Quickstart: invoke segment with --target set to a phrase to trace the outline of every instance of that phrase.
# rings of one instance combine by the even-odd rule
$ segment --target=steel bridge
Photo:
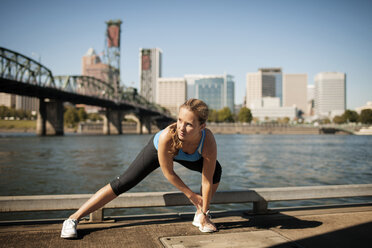
[[[93,77],[77,75],[54,76],[50,70],[40,63],[28,57],[14,51],[0,47],[0,92],[40,98],[40,103],[37,126],[39,136],[48,134],[48,128],[57,129],[49,133],[53,135],[63,134],[63,102],[69,102],[75,104],[84,104],[102,107],[107,110],[104,119],[107,123],[105,133],[122,133],[121,128],[121,120],[124,113],[132,113],[138,118],[141,126],[144,124],[151,131],[151,123],[155,124],[160,128],[175,120],[171,116],[168,111],[158,105],[149,102],[138,94],[135,90],[127,88],[116,94],[113,86],[99,79]],[[110,132],[110,127],[116,131]]]

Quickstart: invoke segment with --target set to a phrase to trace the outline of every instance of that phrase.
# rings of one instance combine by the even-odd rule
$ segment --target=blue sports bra
[[[202,158],[202,152],[205,136],[205,129],[203,129],[202,132],[202,136],[199,144],[197,149],[196,150],[193,154],[188,154],[183,152],[181,148],[176,156],[174,158],[174,160],[178,160],[194,162]],[[157,150],[158,150],[159,137],[163,130],[162,130],[155,134],[154,139],[154,145]]]

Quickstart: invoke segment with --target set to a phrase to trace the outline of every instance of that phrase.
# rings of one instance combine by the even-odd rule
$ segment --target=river
[[[223,169],[222,179],[219,190],[241,190],[258,187],[275,187],[372,183],[372,136],[336,135],[235,135],[215,135],[218,148],[218,157]],[[151,137],[150,135],[122,135],[118,136],[70,135],[59,137],[39,137],[32,134],[0,134],[0,195],[32,195],[93,193],[123,172]],[[165,180],[159,168],[129,192],[154,191],[173,191],[177,189]],[[318,200],[270,203],[269,207],[362,202],[371,198],[352,198],[332,200]],[[187,211],[193,211],[192,207],[107,210],[107,215],[117,215]],[[201,179],[200,174],[188,170],[177,164],[175,169],[185,183],[198,192]],[[0,219],[25,218],[54,218],[67,216],[69,211],[27,214],[23,213],[1,214]],[[252,207],[242,204],[212,205],[211,210],[239,209]]]

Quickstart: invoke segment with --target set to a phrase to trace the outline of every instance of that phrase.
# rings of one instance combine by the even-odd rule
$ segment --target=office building
[[[172,115],[177,116],[179,108],[186,100],[186,80],[183,78],[158,78],[157,83],[157,96],[156,103],[166,108],[170,111]]]
[[[252,108],[251,107],[251,112],[254,118],[256,118],[260,120],[261,121],[268,121],[281,119],[287,117],[291,120],[292,120],[297,117],[297,111],[298,111],[296,106],[292,106],[284,107],[280,106],[280,98],[278,97],[264,97],[262,98],[254,101],[253,105],[256,107]]]
[[[100,58],[95,52],[94,48],[89,48],[87,52],[82,58],[82,75],[85,76],[89,76],[94,77],[103,81],[109,84],[113,87],[115,87],[117,74],[115,73],[113,68],[112,68],[108,65],[102,62]]]
[[[11,108],[15,108],[16,102],[15,97],[16,99],[16,95],[12,94],[2,93],[0,93],[0,106],[5,106]]]
[[[319,73],[315,76],[315,96],[314,98],[316,115],[320,117],[323,116],[332,118],[337,115],[342,115],[346,108],[346,74],[338,72],[325,72]]]
[[[39,99],[34,97],[23,96],[19,95],[3,93],[0,93],[0,106],[2,106],[2,105],[7,107],[12,108],[19,110],[24,110],[33,112],[34,114],[38,111],[39,105]]]
[[[282,105],[282,72],[281,68],[260,68],[257,72],[251,73],[247,73],[246,82],[246,106],[249,108],[254,108],[254,102],[259,101],[264,97],[278,97],[280,101],[280,105]]]
[[[307,115],[312,116],[315,114],[314,111],[314,104],[315,90],[315,86],[313,85],[308,85],[307,88],[307,109],[306,113]]]
[[[283,77],[283,107],[287,107],[296,106],[298,110],[302,112],[304,114],[308,112],[307,109],[307,74],[284,74]]]
[[[159,48],[145,49],[140,48],[140,62],[139,66],[140,76],[140,93],[144,98],[150,102],[155,102],[157,97],[156,98],[157,79],[162,76],[162,52]]]
[[[111,69],[109,65],[102,63],[100,57],[98,56],[93,48],[89,48],[86,54],[82,58],[82,76],[88,76],[93,77],[101,80],[109,84],[113,87],[115,87],[117,74]],[[95,89],[86,85],[82,87],[77,89],[77,92],[81,94],[96,95]],[[93,113],[97,112],[101,109],[100,107],[84,105],[85,104],[78,104],[77,107],[81,107],[85,109],[89,113]]]
[[[203,100],[207,104],[210,109],[219,110],[227,106],[233,114],[234,112],[235,84],[233,80],[233,76],[226,74],[223,75],[186,75],[185,78],[187,82],[187,99],[193,98],[197,98]]]

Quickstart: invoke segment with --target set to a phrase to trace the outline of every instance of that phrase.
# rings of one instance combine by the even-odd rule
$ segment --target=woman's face
[[[205,124],[200,125],[198,118],[194,113],[186,108],[181,108],[179,114],[178,113],[177,128],[177,132],[178,136],[181,141],[189,141],[191,142],[200,138],[200,133],[203,128],[205,128]]]

